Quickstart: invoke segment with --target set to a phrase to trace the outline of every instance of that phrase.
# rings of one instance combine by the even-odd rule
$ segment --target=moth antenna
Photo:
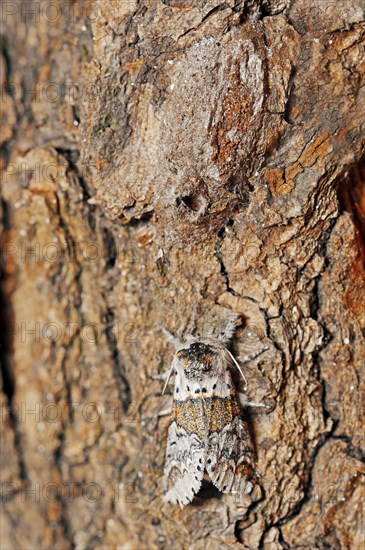
[[[172,363],[171,367],[168,374],[165,384],[163,389],[162,394],[163,395],[166,389],[168,383],[171,376],[174,365],[174,363]]]
[[[230,351],[227,348],[227,351],[229,355],[239,371],[244,380],[246,388],[248,387],[248,383],[246,378],[240,366]]]

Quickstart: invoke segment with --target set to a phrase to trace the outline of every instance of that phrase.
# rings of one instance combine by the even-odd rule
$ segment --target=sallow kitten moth
[[[214,485],[223,493],[237,493],[241,495],[251,493],[258,477],[254,467],[254,452],[247,427],[232,378],[231,367],[236,366],[247,383],[242,371],[227,346],[236,326],[237,318],[233,318],[227,325],[226,329],[219,339],[207,337],[203,338],[190,337],[184,344],[168,333],[169,338],[177,348],[164,390],[172,373],[175,375],[175,382],[171,423],[169,427],[164,473],[165,494],[163,499],[171,504],[179,503],[182,508],[191,501],[201,488],[205,470]],[[250,357],[255,357],[267,347]]]

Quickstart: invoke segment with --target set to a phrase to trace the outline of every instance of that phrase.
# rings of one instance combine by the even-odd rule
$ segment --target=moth
[[[179,503],[181,508],[188,504],[200,490],[205,472],[216,487],[223,493],[247,494],[252,491],[257,479],[254,464],[254,452],[247,425],[243,417],[241,407],[232,378],[231,369],[237,367],[244,379],[247,388],[247,382],[240,367],[228,348],[228,343],[235,329],[236,317],[227,327],[220,339],[207,337],[201,339],[190,337],[186,343],[182,343],[168,333],[169,338],[177,348],[163,392],[164,392],[171,374],[175,374],[172,414],[168,434],[164,473],[165,494],[164,501],[174,504]],[[249,357],[257,356],[262,350]]]

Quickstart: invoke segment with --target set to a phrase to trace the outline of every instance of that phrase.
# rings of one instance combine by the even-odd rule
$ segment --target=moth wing
[[[235,493],[242,494],[251,492],[256,482],[256,476],[254,468],[254,453],[250,443],[249,434],[244,421],[240,417],[235,417],[231,423],[226,425],[222,431],[218,432],[212,432],[210,436],[209,447],[207,458],[207,471],[214,485],[223,493]]]
[[[164,473],[166,490],[163,500],[174,504],[178,502],[182,508],[191,501],[198,492],[201,486],[204,472],[203,462],[205,451],[205,446],[201,439],[194,433],[190,434],[184,429],[178,427],[175,421],[173,421],[168,431],[168,441]]]
[[[206,464],[207,471],[214,485],[223,493],[237,493],[242,494],[250,492],[255,484],[256,478],[254,467],[254,454],[246,422],[242,419],[242,412],[236,396],[230,372],[228,367],[217,384],[216,396],[221,398],[220,406],[226,410],[219,409],[219,413],[227,422],[219,429],[210,431]]]

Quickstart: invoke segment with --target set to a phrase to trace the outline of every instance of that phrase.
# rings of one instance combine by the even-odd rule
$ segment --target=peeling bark
[[[350,0],[341,3],[300,0],[229,1],[225,2],[184,0],[65,2],[41,2],[21,0],[4,5],[0,46],[1,110],[2,131],[0,137],[2,261],[1,306],[2,428],[2,548],[219,548],[276,549],[329,548],[359,550],[365,546],[362,522],[364,460],[363,423],[365,295],[364,41],[365,27],[364,7]],[[180,336],[209,333],[223,327],[233,311],[243,317],[232,344],[237,358],[264,343],[269,349],[244,368],[249,383],[248,398],[275,403],[270,414],[251,414],[249,421],[256,450],[263,498],[248,505],[232,495],[221,496],[207,484],[193,503],[182,510],[162,504],[162,477],[168,420],[158,415],[168,401],[156,376],[168,368],[173,354],[158,328],[160,324]]]

